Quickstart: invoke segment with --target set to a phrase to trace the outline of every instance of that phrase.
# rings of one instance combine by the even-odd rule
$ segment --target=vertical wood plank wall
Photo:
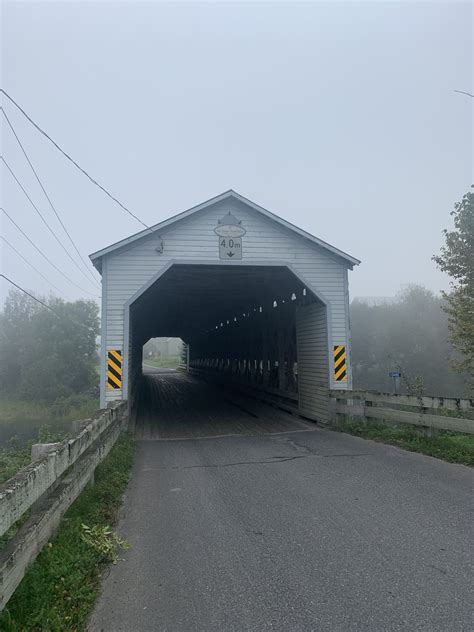
[[[328,371],[329,371],[326,310],[326,306],[316,303],[305,306],[298,306],[296,313],[296,330],[298,369],[299,412],[302,416],[327,423],[329,422],[329,386]]]

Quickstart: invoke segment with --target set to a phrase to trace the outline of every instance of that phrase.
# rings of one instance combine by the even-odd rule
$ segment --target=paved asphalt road
[[[470,469],[327,430],[304,430],[292,433],[147,441],[139,441],[136,461],[118,529],[133,547],[104,580],[103,589],[90,625],[90,630],[154,631],[337,630],[473,631],[472,600],[470,503],[473,477]]]

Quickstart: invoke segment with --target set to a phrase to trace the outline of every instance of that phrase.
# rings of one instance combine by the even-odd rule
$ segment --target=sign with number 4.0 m
[[[242,239],[239,237],[230,238],[232,237],[219,237],[219,255],[220,259],[229,260],[242,260]]]

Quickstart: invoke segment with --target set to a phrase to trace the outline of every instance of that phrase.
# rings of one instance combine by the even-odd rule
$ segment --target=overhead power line
[[[468,92],[460,90],[454,90],[454,92],[468,96],[472,98],[474,98],[474,94],[472,94]]]
[[[96,180],[84,169],[57,143],[28,115],[25,111],[4,89],[0,88],[0,93],[2,93],[42,135],[48,139],[64,157],[68,160],[92,182],[96,186],[100,189],[127,213],[146,228],[149,229],[150,227],[128,208],[117,198],[113,195],[102,185]]]
[[[3,207],[0,207],[0,209],[10,221],[17,229],[46,261],[58,272],[70,283],[83,292],[87,293],[96,298],[100,298],[101,297],[83,288],[74,281],[67,275],[39,248],[19,225],[15,221]]]
[[[50,206],[76,252],[84,265],[85,269],[92,279],[95,284],[98,285],[97,279],[92,274],[89,266],[79,250],[77,246],[63,222],[48,193],[47,192],[20,139],[3,107],[0,106],[0,109],[12,132],[39,184]]]
[[[40,276],[55,290],[61,295],[61,291],[44,275],[32,264],[2,235],[0,235],[0,239],[2,239],[20,258]]]
[[[59,313],[51,307],[33,295],[17,284],[5,275],[2,273],[0,273],[0,277],[4,278],[8,282],[14,286],[22,292],[37,302],[60,318],[61,317]]]
[[[90,282],[90,278],[88,277],[77,263],[55,232],[51,227],[39,209],[33,201],[26,190],[23,186],[20,181],[15,174],[8,163],[5,159],[4,156],[0,156],[0,160],[2,160],[5,165],[13,178],[16,182],[27,198],[32,206],[50,232],[69,258],[85,278]]]
[[[47,309],[54,313],[58,318],[62,318],[61,314],[54,309],[43,301],[39,299],[16,283],[4,274],[0,272],[0,277],[4,278],[8,282],[22,292],[40,304]],[[69,316],[64,316],[68,320],[76,325],[85,329],[91,334],[91,329],[86,325],[74,319]]]

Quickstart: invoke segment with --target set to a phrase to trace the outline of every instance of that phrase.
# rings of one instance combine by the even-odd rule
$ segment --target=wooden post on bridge
[[[278,329],[277,335],[278,353],[278,386],[279,390],[283,391],[286,387],[285,370],[285,333],[283,323],[280,323]]]

